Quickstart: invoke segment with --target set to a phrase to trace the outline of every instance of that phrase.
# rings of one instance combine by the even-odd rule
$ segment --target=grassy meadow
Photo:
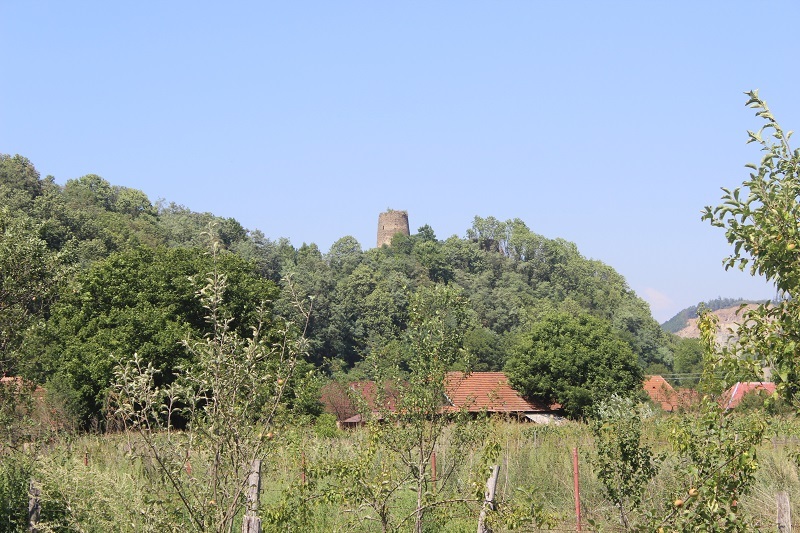
[[[179,504],[168,492],[157,490],[164,475],[133,436],[120,433],[60,437],[41,447],[7,455],[0,469],[0,493],[9,512],[0,531],[27,530],[15,517],[10,506],[27,502],[25,472],[31,472],[42,490],[42,531],[149,531],[186,530]],[[575,530],[572,448],[579,449],[581,503],[584,530],[623,531],[618,511],[608,498],[595,472],[596,456],[593,434],[585,423],[572,422],[559,426],[545,426],[495,419],[477,423],[485,440],[494,443],[500,470],[497,488],[498,511],[490,516],[495,531]],[[383,531],[373,506],[341,496],[348,487],[341,487],[348,477],[326,467],[337,463],[340,469],[364,467],[360,481],[387,475],[380,449],[362,463],[370,428],[343,431],[309,425],[278,431],[263,456],[260,509],[264,531]],[[774,531],[776,492],[787,491],[793,497],[792,512],[797,517],[800,482],[795,454],[800,450],[800,422],[793,417],[768,417],[765,438],[756,451],[760,465],[750,492],[739,496],[740,511],[752,515],[755,528]],[[466,450],[447,445],[447,434],[436,449],[439,466],[437,483],[426,486],[437,498],[459,500],[432,508],[425,514],[425,530],[449,532],[475,531],[480,507],[478,497],[486,480],[484,443]],[[657,414],[645,422],[643,439],[657,454],[665,454],[656,474],[643,490],[642,503],[631,516],[631,524],[644,524],[644,515],[663,516],[673,511],[672,502],[687,492],[686,481],[675,474],[680,470],[667,440],[677,418],[693,414]],[[390,496],[383,495],[391,520],[391,530],[412,531],[416,493],[402,487]],[[538,516],[538,523],[504,514],[511,509]],[[452,474],[444,479],[447,464],[459,465]],[[236,519],[233,531],[240,530],[241,517]],[[371,493],[376,501],[382,497],[380,491]],[[15,488],[23,494],[11,494]]]

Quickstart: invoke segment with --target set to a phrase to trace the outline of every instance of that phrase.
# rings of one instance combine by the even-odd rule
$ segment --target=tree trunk
[[[418,466],[417,493],[417,502],[415,526],[415,533],[423,533],[423,501],[425,481],[425,468],[426,464],[422,452],[420,454],[420,462]]]
[[[242,525],[242,533],[261,533],[261,520],[257,515],[259,502],[260,486],[260,478],[261,460],[255,459],[251,465],[251,470],[248,479],[248,488],[246,510]]]

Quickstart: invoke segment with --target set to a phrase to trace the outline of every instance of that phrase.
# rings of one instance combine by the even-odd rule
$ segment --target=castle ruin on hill
[[[399,233],[407,236],[410,235],[408,217],[407,211],[403,210],[398,210],[388,209],[387,211],[380,214],[378,222],[377,243],[377,247],[381,247],[385,245],[389,246],[395,234]]]

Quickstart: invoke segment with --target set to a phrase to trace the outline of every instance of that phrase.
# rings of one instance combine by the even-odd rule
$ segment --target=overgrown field
[[[432,501],[450,501],[426,510],[425,531],[475,531],[489,461],[500,464],[496,512],[489,515],[495,530],[575,530],[572,448],[579,449],[581,502],[584,530],[624,531],[618,507],[611,501],[597,473],[599,462],[594,434],[586,424],[570,423],[556,427],[489,419],[467,425],[480,436],[480,445],[464,450],[453,444],[453,434],[446,435],[436,449],[437,477],[435,484],[429,471],[426,488]],[[27,507],[29,477],[42,488],[42,531],[146,531],[187,530],[179,501],[163,501],[174,496],[153,490],[165,474],[135,439],[122,433],[59,438],[35,452],[31,448],[4,456],[0,469],[0,531],[26,531],[25,518],[14,510]],[[389,454],[374,445],[369,428],[342,431],[320,424],[277,430],[264,454],[260,508],[264,531],[381,531],[386,524],[391,530],[410,531],[413,526],[417,494],[401,481],[391,495],[380,487],[393,487],[402,469],[387,462]],[[800,422],[793,417],[769,417],[757,411],[755,418],[767,418],[767,431],[755,451],[759,466],[749,492],[730,496],[739,513],[751,515],[751,528],[775,530],[775,493],[786,490],[793,496],[792,511],[797,516],[800,485],[796,455],[800,449]],[[653,519],[680,512],[674,501],[688,499],[692,474],[670,440],[681,420],[697,414],[677,415],[655,414],[645,421],[641,443],[650,446],[659,462],[656,475],[642,487],[641,503],[627,516],[629,529],[652,527]],[[382,502],[388,517],[382,525],[378,511]],[[450,464],[458,466],[448,477],[446,470]],[[239,530],[240,517],[232,530]]]

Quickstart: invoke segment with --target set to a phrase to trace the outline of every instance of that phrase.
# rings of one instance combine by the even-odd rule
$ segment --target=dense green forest
[[[352,236],[343,236],[324,252],[314,243],[295,246],[285,238],[271,239],[259,230],[248,230],[233,218],[223,218],[164,201],[152,202],[142,191],[114,185],[97,175],[87,175],[59,185],[49,176],[43,179],[26,157],[0,155],[0,371],[42,383],[82,420],[101,417],[114,366],[136,354],[160,370],[160,379],[168,381],[175,371],[193,362],[180,340],[209,333],[205,310],[196,296],[211,269],[220,269],[228,279],[222,310],[233,319],[232,327],[245,337],[261,305],[280,317],[292,318],[295,295],[312,303],[311,319],[306,334],[310,345],[301,369],[319,376],[371,377],[376,370],[365,363],[367,356],[379,349],[381,363],[401,373],[408,368],[409,348],[404,336],[413,295],[419,288],[441,283],[458,288],[469,304],[470,325],[463,342],[475,370],[499,370],[525,346],[535,325],[555,316],[589,317],[593,325],[629,348],[642,372],[671,373],[681,342],[662,330],[647,306],[612,267],[583,256],[572,242],[540,236],[519,219],[504,221],[476,216],[464,236],[439,239],[428,224],[410,236],[396,235],[391,246],[366,249]],[[214,243],[222,252],[215,261],[208,252]],[[297,402],[313,412],[313,402]]]

